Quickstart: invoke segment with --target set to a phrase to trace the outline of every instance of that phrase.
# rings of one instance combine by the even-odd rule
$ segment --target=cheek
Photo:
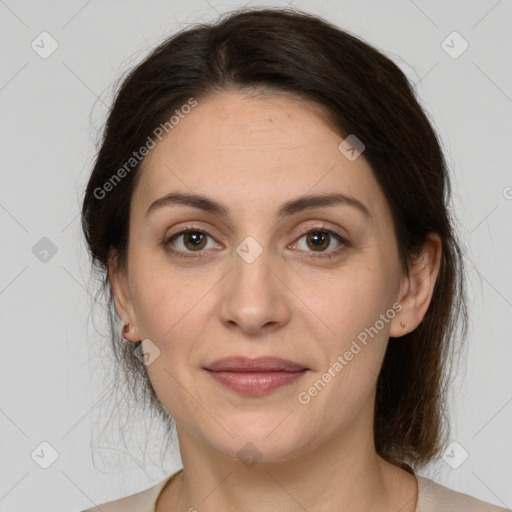
[[[324,352],[323,365],[307,385],[315,387],[311,391],[313,395],[319,390],[318,395],[311,396],[307,389],[302,389],[315,403],[313,407],[317,416],[328,423],[335,420],[323,414],[331,409],[333,403],[344,404],[335,417],[347,419],[358,411],[367,397],[374,389],[388,343],[390,324],[397,311],[392,307],[393,299],[385,272],[380,273],[376,272],[376,265],[367,264],[345,269],[321,294],[318,290],[309,296],[316,301],[311,308],[318,312],[323,324],[329,325],[329,334],[325,338],[319,337],[320,344],[319,349]]]
[[[306,298],[306,302],[313,312],[318,312],[318,319],[329,328],[330,337],[336,345],[348,343],[366,328],[373,326],[378,319],[390,308],[393,302],[393,296],[390,290],[389,280],[384,273],[377,272],[375,265],[354,265],[349,268],[344,268],[332,274],[324,286],[318,286],[303,288],[301,294]],[[389,328],[387,322],[383,330],[379,323],[380,329],[385,331]]]
[[[192,398],[201,394],[194,388],[195,383],[189,374],[191,355],[197,342],[205,332],[204,320],[206,313],[207,301],[200,299],[204,295],[197,286],[187,285],[177,279],[171,279],[145,272],[145,279],[139,282],[137,290],[137,315],[143,338],[148,338],[155,344],[159,351],[158,357],[146,367],[149,378],[157,396],[165,408],[176,421],[189,424],[191,418],[200,417],[202,413],[196,400]]]
[[[160,352],[159,359],[147,367],[150,376],[168,381],[165,385],[173,387],[177,385],[166,372],[170,372],[176,376],[181,375],[187,366],[193,346],[204,334],[206,327],[205,323],[209,315],[211,298],[204,292],[213,285],[208,280],[193,278],[177,271],[170,272],[170,267],[162,266],[160,260],[156,264],[149,258],[138,257],[132,260],[135,271],[131,274],[132,289],[135,311],[142,339],[149,338],[158,348]]]
[[[396,315],[387,297],[376,283],[374,274],[366,275],[362,273],[358,276],[352,273],[350,278],[338,281],[336,289],[318,298],[322,319],[334,332],[320,342],[319,350],[323,351],[325,356],[323,367],[318,369],[299,391],[303,393],[300,398],[298,407],[310,408],[309,415],[312,420],[312,428],[325,429],[330,432],[338,429],[341,424],[348,425],[359,413],[362,409],[370,410],[374,390],[387,346],[390,321]]]
[[[201,296],[201,291],[196,284],[196,280],[188,278],[173,270],[170,264],[165,264],[161,255],[143,251],[139,251],[131,260],[130,278],[135,310],[142,336],[152,339],[157,343],[166,343],[166,340],[175,336],[175,332],[185,325],[190,325],[189,314],[198,303]]]

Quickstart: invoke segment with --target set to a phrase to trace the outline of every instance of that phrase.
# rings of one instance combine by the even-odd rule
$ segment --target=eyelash
[[[164,247],[165,251],[182,258],[200,258],[203,251],[198,251],[196,256],[192,251],[175,250],[171,248],[171,242],[180,236],[189,233],[200,233],[208,236],[214,239],[213,235],[203,228],[200,229],[195,226],[189,226],[187,225],[185,229],[172,234],[165,238],[161,245]],[[324,226],[315,226],[310,228],[300,229],[301,234],[297,241],[301,239],[304,235],[317,232],[321,232],[326,233],[334,237],[342,246],[327,252],[317,252],[311,251],[311,254],[305,258],[315,259],[320,258],[331,258],[333,254],[337,254],[345,245],[345,247],[349,246],[349,242],[337,232],[323,227]]]

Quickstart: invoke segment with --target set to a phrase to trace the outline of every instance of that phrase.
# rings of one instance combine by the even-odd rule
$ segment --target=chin
[[[266,419],[261,417],[261,412],[258,417],[252,415],[237,422],[233,421],[224,426],[234,437],[229,436],[223,429],[216,429],[217,435],[212,436],[213,431],[201,432],[204,442],[227,457],[239,460],[249,468],[256,463],[277,463],[287,461],[294,458],[307,451],[310,444],[309,437],[305,437],[304,432],[295,432],[293,426],[282,419],[287,415],[269,415]]]

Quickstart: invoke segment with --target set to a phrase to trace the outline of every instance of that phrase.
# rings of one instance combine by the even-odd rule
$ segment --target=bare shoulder
[[[454,490],[437,483],[429,478],[417,475],[418,483],[418,500],[416,512],[512,512],[505,507],[494,505],[471,496]]]

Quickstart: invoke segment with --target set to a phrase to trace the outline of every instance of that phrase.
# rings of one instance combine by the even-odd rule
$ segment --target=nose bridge
[[[235,254],[233,258],[234,272],[233,278],[236,289],[244,294],[245,290],[242,288],[246,287],[248,291],[252,290],[256,293],[262,291],[271,292],[272,285],[268,282],[269,278],[272,274],[268,268],[271,263],[269,258],[270,254],[269,240],[265,240],[262,235],[247,235],[235,248]]]
[[[287,315],[287,310],[280,280],[274,275],[276,271],[273,267],[269,240],[257,235],[248,235],[236,246],[233,256],[233,267],[226,285],[222,302],[222,313],[223,321],[237,324],[244,330],[255,332],[260,328],[269,323],[282,323]]]

